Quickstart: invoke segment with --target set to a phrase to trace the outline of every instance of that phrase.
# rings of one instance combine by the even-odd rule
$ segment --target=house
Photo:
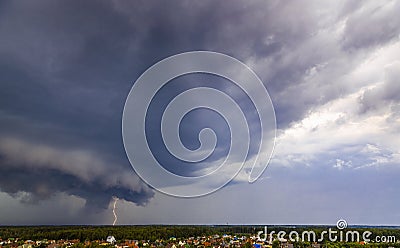
[[[108,236],[106,240],[108,243],[113,244],[117,241],[116,240],[114,236]]]

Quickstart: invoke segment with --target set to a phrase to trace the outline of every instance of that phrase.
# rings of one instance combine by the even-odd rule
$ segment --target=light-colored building
[[[116,240],[114,236],[108,236],[106,240],[108,243],[113,244],[117,241]]]

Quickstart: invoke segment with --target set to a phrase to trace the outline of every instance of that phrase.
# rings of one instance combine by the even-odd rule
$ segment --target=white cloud
[[[346,76],[346,81],[355,85],[360,85],[359,89],[340,96],[322,105],[313,107],[304,118],[291,124],[289,128],[280,131],[277,140],[276,152],[273,161],[285,165],[301,163],[306,164],[326,164],[326,161],[315,161],[316,157],[330,158],[333,153],[348,156],[357,156],[363,154],[365,163],[370,165],[385,164],[396,162],[395,157],[374,157],[380,149],[388,150],[395,154],[399,153],[400,137],[398,132],[399,124],[398,109],[394,107],[399,105],[397,98],[398,77],[392,76],[398,73],[398,63],[392,55],[394,51],[400,51],[400,42],[384,47],[373,53],[362,63]],[[358,147],[360,154],[348,154],[346,150],[349,146]],[[375,152],[365,152],[364,147],[370,147],[372,143],[376,148]],[[373,107],[373,111],[365,112],[364,109],[368,98],[368,106]],[[374,75],[368,78],[364,73]],[[376,162],[366,162],[372,160]]]
[[[351,168],[352,166],[352,161],[345,161],[340,159],[336,159],[336,162],[334,166],[332,167],[335,168],[336,168],[340,170],[346,168]]]

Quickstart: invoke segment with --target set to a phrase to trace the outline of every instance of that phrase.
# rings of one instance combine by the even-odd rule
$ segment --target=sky
[[[117,203],[118,224],[335,224],[338,219],[345,219],[349,224],[400,225],[400,91],[400,1],[394,1],[183,1],[60,1],[41,0],[33,2],[0,1],[0,225],[95,224],[113,224],[112,208],[115,198],[119,199]],[[136,80],[151,66],[163,59],[181,53],[200,50],[222,53],[236,58],[254,71],[267,89],[275,110],[276,122],[276,137],[274,151],[268,166],[257,182],[247,183],[248,170],[243,170],[222,189],[202,197],[180,198],[164,194],[146,184],[135,172],[126,154],[122,134],[122,116],[128,95]],[[146,132],[149,146],[157,159],[168,170],[183,176],[198,175],[215,167],[229,153],[229,144],[241,142],[230,138],[229,125],[217,112],[205,109],[194,110],[183,118],[179,128],[182,143],[189,149],[196,150],[199,146],[198,134],[205,127],[213,129],[218,139],[215,150],[204,163],[192,166],[172,157],[166,148],[160,133],[161,116],[169,102],[177,95],[193,87],[211,87],[228,93],[242,109],[249,127],[252,141],[260,139],[262,131],[249,97],[227,79],[207,74],[190,74],[173,79],[158,92],[148,109]],[[247,161],[252,160],[260,144],[260,141],[251,143]],[[188,104],[204,99],[192,98]],[[268,151],[261,150],[260,154],[268,156]]]

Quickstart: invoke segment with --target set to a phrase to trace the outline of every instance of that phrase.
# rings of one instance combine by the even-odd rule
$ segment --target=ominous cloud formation
[[[36,143],[35,144],[13,139],[4,139],[0,141],[0,149],[2,157],[0,173],[5,176],[0,183],[0,187],[3,191],[15,196],[20,197],[23,202],[33,202],[49,198],[55,194],[61,192],[85,198],[87,207],[102,208],[107,208],[110,200],[113,196],[141,205],[145,204],[153,195],[153,192],[141,182],[139,178],[134,176],[132,172],[127,169],[123,170],[118,166],[106,160],[100,156],[83,150],[72,150],[56,148]]]
[[[83,199],[87,207],[107,208],[113,196],[138,205],[152,205],[138,210],[146,219],[133,219],[145,223],[174,222],[187,218],[204,224],[215,220],[225,223],[229,216],[242,223],[237,211],[252,212],[254,222],[273,220],[279,223],[336,221],[337,216],[349,216],[360,223],[365,223],[365,216],[387,213],[373,219],[368,223],[400,223],[400,215],[392,213],[400,203],[391,196],[399,194],[400,132],[400,1],[239,1],[168,1],[58,1],[42,0],[33,2],[1,1],[0,8],[0,189],[5,200],[12,203],[12,197],[26,203],[59,202],[68,197]],[[269,180],[263,180],[254,187],[269,196],[262,205],[271,209],[262,221],[257,217],[265,213],[235,200],[236,192],[212,198],[173,203],[163,196],[158,196],[135,175],[125,155],[121,135],[121,117],[125,99],[133,83],[149,66],[170,55],[191,50],[210,50],[228,54],[246,63],[258,74],[267,87],[275,107],[278,129],[277,146],[268,173]],[[181,128],[183,143],[192,150],[198,146],[197,133],[203,126],[211,125],[221,136],[212,162],[218,161],[227,151],[226,124],[214,113],[200,111],[187,116]],[[213,78],[192,77],[187,79],[188,85],[171,82],[172,88],[163,89],[158,99],[161,103],[177,92],[204,82],[231,93],[249,114],[253,111],[235,88]],[[194,172],[193,168],[186,169],[168,157],[154,126],[150,126],[150,143],[161,160],[169,162],[169,168],[186,175]],[[306,220],[298,213],[307,213],[318,204],[326,207],[313,210],[314,220]],[[367,210],[362,207],[371,202],[371,194],[379,195],[377,203]],[[241,189],[242,196],[254,196],[254,188]],[[345,210],[334,199],[347,200],[348,206]],[[190,207],[204,207],[195,218]],[[258,131],[254,116],[249,116],[251,126]],[[160,217],[168,205],[171,215]],[[0,221],[7,218],[7,213],[0,212]],[[148,118],[159,121],[160,116],[153,114]],[[150,106],[157,113],[162,110],[157,106]],[[232,202],[227,211],[225,201]],[[240,174],[236,182],[244,181]],[[288,208],[297,205],[298,211]],[[220,213],[232,213],[227,217]]]

